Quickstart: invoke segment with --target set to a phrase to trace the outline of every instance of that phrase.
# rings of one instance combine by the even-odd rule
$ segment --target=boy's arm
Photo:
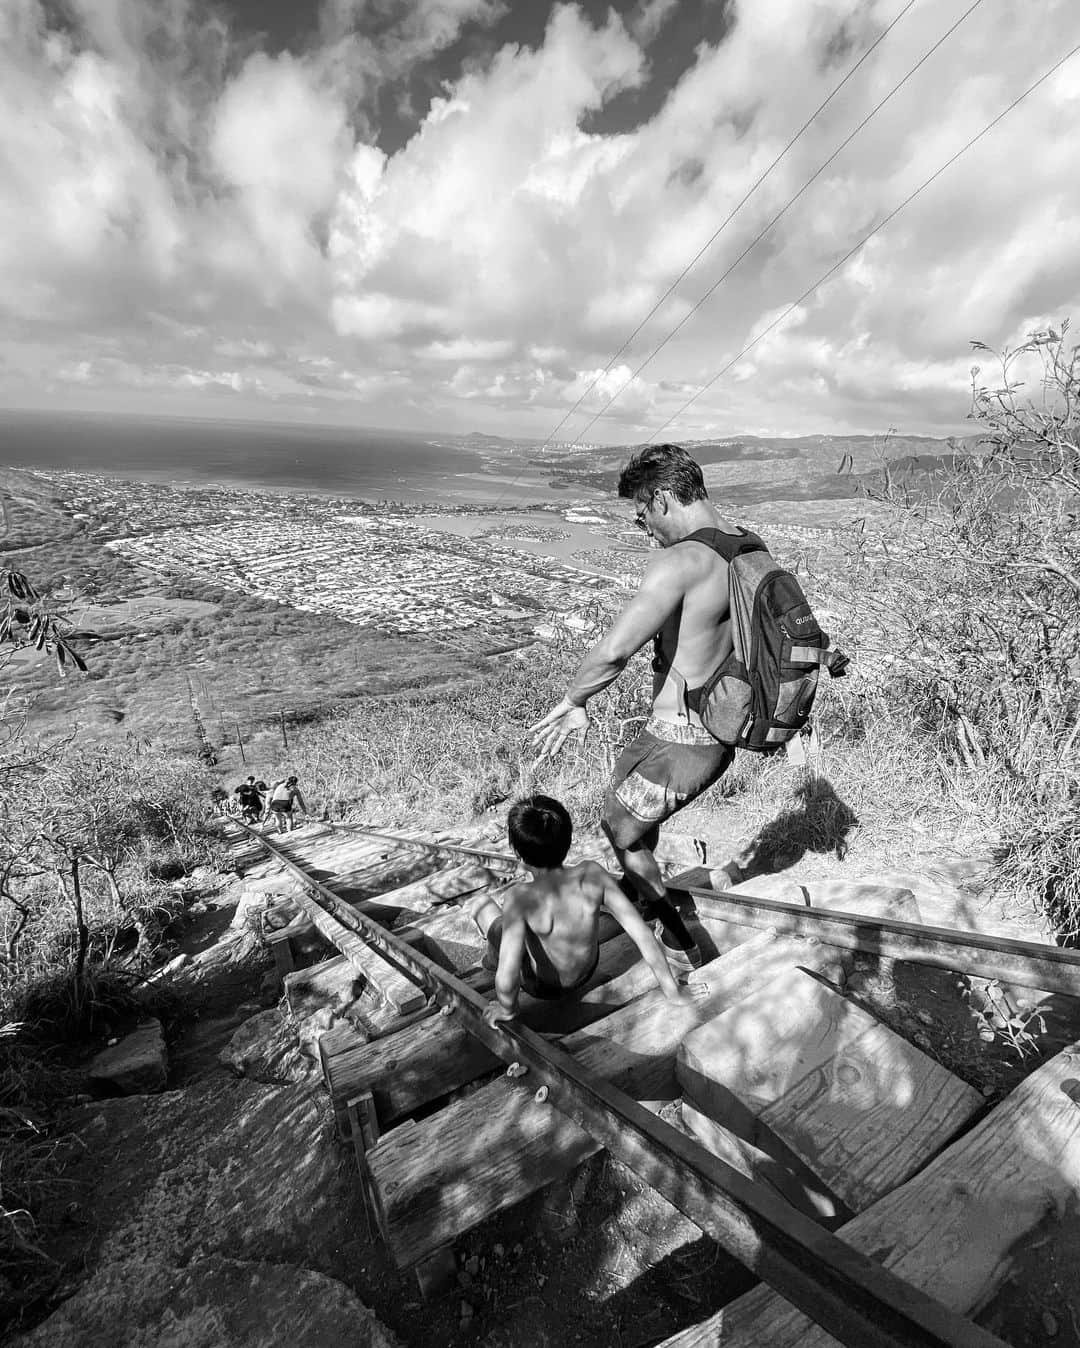
[[[524,948],[525,926],[524,919],[512,896],[506,900],[503,911],[499,959],[495,982],[496,1001],[489,1003],[484,1016],[491,1025],[511,1019],[517,1014],[520,989],[520,977]]]
[[[634,942],[654,976],[660,989],[668,1000],[681,1003],[699,1000],[707,994],[707,988],[700,984],[680,989],[673,976],[669,965],[657,940],[638,912],[608,872],[597,863],[593,863],[603,888],[603,904]]]

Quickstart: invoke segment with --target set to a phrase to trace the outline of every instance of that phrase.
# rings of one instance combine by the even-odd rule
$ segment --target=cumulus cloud
[[[887,0],[758,0],[737,6],[734,24],[715,43],[703,42],[643,120],[616,117],[620,97],[657,79],[677,10],[670,0],[636,0],[596,21],[574,4],[554,4],[539,41],[493,40],[512,11],[500,0],[324,0],[311,40],[274,53],[241,34],[225,9],[195,0],[69,0],[63,24],[44,0],[8,0],[0,18],[0,399],[19,402],[112,393],[116,405],[165,390],[225,394],[250,415],[306,414],[313,406],[383,422],[420,415],[429,429],[481,428],[545,436],[595,381],[563,435],[570,439],[618,393],[590,436],[609,440],[645,437],[727,364],[733,367],[671,429],[685,436],[743,430],[956,429],[966,407],[967,340],[1016,341],[1032,325],[1076,310],[1080,301],[1080,191],[1071,147],[1080,104],[1080,60],[1063,68],[816,291],[813,283],[1080,37],[1073,0],[1042,0],[1038,24],[1006,0],[985,0],[692,315],[697,302],[851,131],[965,11],[963,0],[915,7],[759,187],[686,278],[679,275],[819,103],[897,13]],[[378,133],[381,97],[415,105],[411,136],[383,148]],[[631,342],[626,341],[671,286],[675,289]],[[642,366],[683,318],[686,326]]]

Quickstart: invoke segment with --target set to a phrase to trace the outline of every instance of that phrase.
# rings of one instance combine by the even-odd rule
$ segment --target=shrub
[[[1073,854],[1080,781],[1076,750],[1080,727],[1080,418],[1080,358],[1077,347],[1066,347],[1067,326],[1034,334],[1021,348],[1001,354],[999,382],[983,386],[979,366],[972,369],[972,416],[982,432],[973,451],[947,464],[933,492],[888,472],[878,499],[892,511],[883,546],[861,533],[852,552],[853,572],[845,598],[860,629],[863,673],[852,682],[872,714],[891,719],[901,733],[933,747],[942,784],[1002,838],[1001,873],[1017,884],[1033,883],[1053,922],[1074,931],[1080,918],[1080,872],[1067,861]],[[1034,362],[1041,391],[1036,400],[1022,397],[1021,371]]]

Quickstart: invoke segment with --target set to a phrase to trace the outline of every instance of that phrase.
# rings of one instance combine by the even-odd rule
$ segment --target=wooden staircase
[[[739,924],[724,917],[695,924],[709,962],[691,976],[709,988],[705,1001],[678,1007],[665,1001],[630,941],[614,924],[604,929],[599,966],[586,991],[557,1004],[522,998],[521,1019],[590,1074],[653,1111],[678,1103],[684,1132],[711,1154],[886,1265],[957,1311],[968,1312],[1000,1282],[1002,1245],[1023,1235],[1080,1179],[1080,1108],[1061,1091],[1069,1066],[1053,1060],[986,1118],[982,1096],[843,994],[848,952],[812,938]],[[339,1134],[353,1143],[372,1220],[398,1268],[415,1268],[427,1289],[458,1238],[482,1221],[562,1178],[602,1148],[592,1133],[552,1104],[529,1071],[509,1069],[463,1018],[447,1013],[408,969],[349,929],[347,909],[368,915],[482,996],[490,993],[493,977],[479,965],[484,943],[460,903],[482,892],[498,896],[514,865],[499,853],[454,858],[448,841],[417,838],[413,847],[331,829],[285,838],[281,849],[342,899],[338,913],[289,900],[268,910],[266,935],[284,972],[289,1005],[334,998],[344,1012],[320,1040],[320,1056]],[[700,1325],[666,1341],[673,1345],[829,1344],[836,1341],[764,1285]],[[1042,1110],[1046,1112],[1045,1169],[1024,1199],[1014,1134]],[[852,910],[919,921],[911,892],[855,886]],[[311,968],[294,969],[314,936],[341,952]],[[358,986],[382,1006],[379,1016],[347,1005]],[[996,1343],[971,1325],[973,1335],[925,1342]],[[922,1231],[934,1231],[936,1254],[919,1239]],[[239,854],[251,862],[259,849],[244,841]]]

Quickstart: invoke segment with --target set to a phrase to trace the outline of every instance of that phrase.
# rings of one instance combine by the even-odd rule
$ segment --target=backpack
[[[759,536],[745,529],[737,536],[702,528],[681,541],[701,541],[728,562],[733,651],[699,688],[685,690],[687,705],[699,714],[705,727],[720,743],[768,754],[780,748],[807,724],[814,701],[822,666],[835,678],[845,674],[849,657],[830,647],[830,640],[817,623],[797,578],[775,562]]]

